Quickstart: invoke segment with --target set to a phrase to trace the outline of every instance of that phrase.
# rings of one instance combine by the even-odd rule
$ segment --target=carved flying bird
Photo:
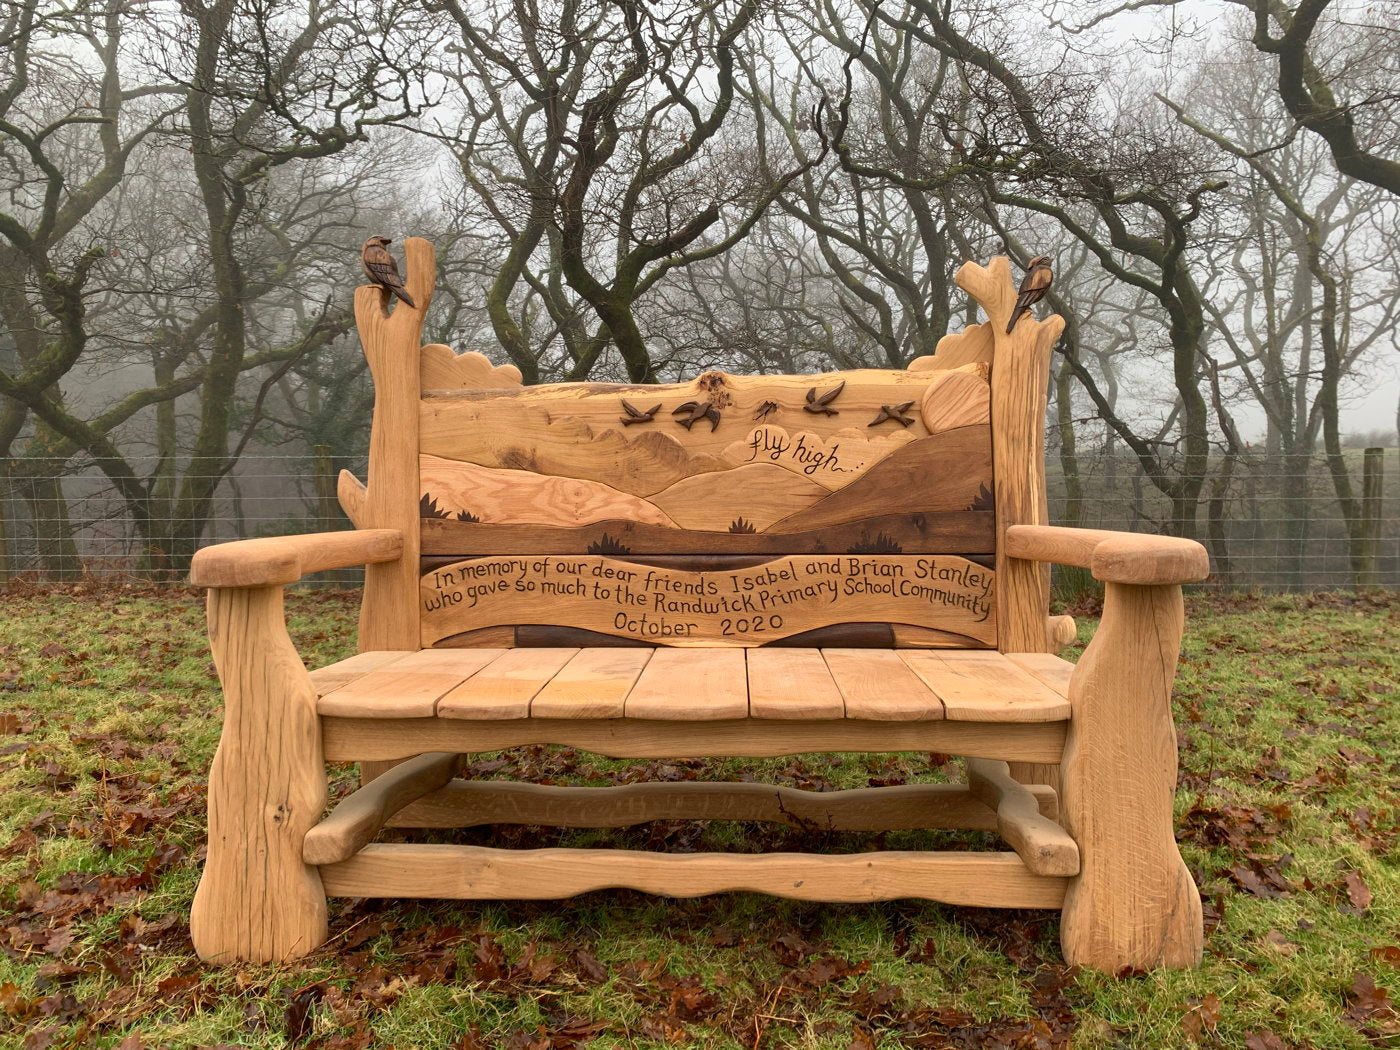
[[[660,403],[643,412],[624,399],[620,402],[627,415],[620,417],[620,422],[625,426],[642,423],[652,422],[654,415],[661,407]]]
[[[758,405],[753,418],[758,421],[764,420],[771,414],[779,410],[779,406],[777,402],[770,400],[765,400]]]
[[[720,414],[711,401],[690,401],[673,410],[672,415],[678,415],[685,412],[690,412],[688,418],[676,420],[676,422],[690,430],[696,422],[703,418],[710,419],[712,432],[717,429],[721,418]]]
[[[911,400],[892,406],[883,404],[880,411],[872,422],[867,425],[873,427],[888,421],[896,421],[906,428],[916,422],[912,417],[905,415],[915,402]]]
[[[415,307],[415,303],[406,290],[395,259],[384,247],[393,241],[382,236],[375,236],[367,239],[362,246],[362,268],[369,281],[386,289],[410,307]]]
[[[1009,335],[1021,317],[1029,311],[1031,306],[1043,298],[1050,287],[1053,277],[1050,256],[1041,255],[1031,259],[1027,266],[1027,271],[1021,283],[1018,295],[1005,332]]]
[[[806,393],[806,402],[803,406],[805,410],[816,414],[833,415],[838,414],[838,410],[830,407],[831,403],[837,398],[844,388],[845,381],[841,381],[837,386],[818,397],[816,386],[812,388]]]

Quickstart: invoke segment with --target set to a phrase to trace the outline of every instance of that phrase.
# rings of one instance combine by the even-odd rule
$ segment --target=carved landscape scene
[[[424,554],[595,553],[599,554],[768,553],[986,553],[992,551],[991,452],[986,368],[974,365],[948,372],[859,371],[812,377],[741,377],[709,372],[692,383],[650,387],[592,384],[470,390],[423,398],[420,480]]]

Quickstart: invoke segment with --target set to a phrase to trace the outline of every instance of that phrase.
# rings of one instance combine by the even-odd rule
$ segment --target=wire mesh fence
[[[129,461],[149,499],[138,509],[97,466],[77,460],[0,459],[0,580],[22,578],[69,583],[88,578],[178,582],[185,575],[191,550],[218,541],[350,527],[335,501],[336,474],[345,466],[363,477],[363,461],[339,459],[322,450],[307,456],[245,456],[226,475],[208,477],[186,462],[164,487],[155,476],[168,465],[156,459]],[[1214,573],[1204,587],[1247,590],[1319,590],[1359,586],[1400,587],[1400,449],[1348,452],[1356,508],[1349,524],[1321,456],[1288,470],[1269,458],[1235,464],[1227,478],[1218,472],[1204,476],[1195,509],[1194,535],[1210,548]],[[1069,475],[1052,455],[1047,476],[1050,522],[1149,533],[1169,532],[1173,507],[1131,457],[1080,457]],[[179,497],[205,480],[213,489],[206,509],[193,517]],[[359,574],[350,570],[316,577],[314,583],[355,586]],[[1062,589],[1072,590],[1085,582],[1071,574],[1058,576]]]

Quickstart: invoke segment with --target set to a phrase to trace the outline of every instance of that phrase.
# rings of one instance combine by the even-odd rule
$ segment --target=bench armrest
[[[197,551],[191,563],[190,579],[191,585],[215,588],[268,586],[292,583],[304,575],[318,571],[393,561],[403,554],[403,535],[398,529],[364,529],[234,541],[210,546]]]
[[[1147,585],[1179,584],[1204,580],[1210,573],[1206,549],[1195,541],[1182,538],[1113,531],[1037,525],[1014,525],[1007,528],[1005,536],[1006,552],[1009,556],[1027,560],[1051,562],[1090,569],[1095,579],[1107,582]]]

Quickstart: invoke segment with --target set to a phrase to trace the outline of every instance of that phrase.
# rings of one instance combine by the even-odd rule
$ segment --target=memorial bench
[[[977,906],[1059,908],[1065,959],[1111,971],[1197,964],[1202,950],[1201,902],[1173,838],[1176,742],[1169,703],[1183,620],[1180,584],[1206,576],[1205,550],[1183,539],[1047,527],[1042,445],[1048,358],[1063,321],[1026,318],[1005,333],[1015,295],[1007,259],[962,266],[957,280],[988,315],[903,370],[860,370],[811,376],[737,376],[711,371],[680,385],[559,384],[524,388],[516,369],[420,340],[436,272],[430,243],[406,241],[407,286],[418,308],[394,307],[377,286],[358,289],[355,315],[376,388],[367,486],[342,473],[339,497],[355,531],[224,543],[198,552],[190,575],[208,590],[209,635],[226,703],[222,736],[209,779],[209,850],[190,918],[195,947],[206,961],[272,961],[302,956],[327,938],[327,895],[491,899],[555,898],[616,886],[681,897],[740,889],[809,900],[863,902],[909,897]],[[747,783],[689,783],[576,788],[459,780],[461,755],[527,744],[561,744],[617,757],[769,756],[831,751],[940,752],[967,757],[967,782],[818,793]],[[947,827],[996,831],[1009,850],[739,855],[374,843],[382,827],[436,828],[498,823],[607,828],[658,819],[738,819],[856,830]],[[365,564],[358,655],[309,672],[288,640],[281,588],[311,572]],[[1048,561],[1084,567],[1106,585],[1103,621],[1077,666],[1053,655],[1075,632],[1064,618],[1048,618]],[[327,814],[326,762],[361,762],[362,786]]]

